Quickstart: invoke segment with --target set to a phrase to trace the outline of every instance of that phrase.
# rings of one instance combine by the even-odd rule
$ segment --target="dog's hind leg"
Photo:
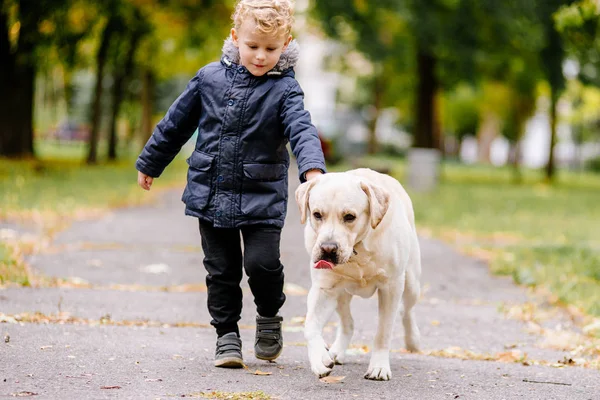
[[[420,259],[410,261],[418,263],[418,268],[413,268],[409,267],[406,272],[405,289],[403,295],[403,324],[405,332],[405,341],[406,349],[411,352],[418,352],[420,345],[420,333],[417,325],[413,308],[420,296],[420,283],[418,277],[420,274]]]
[[[354,331],[354,322],[351,314],[350,303],[352,298],[351,294],[344,292],[338,296],[336,310],[340,319],[340,323],[337,330],[337,336],[329,352],[336,364],[344,364],[345,352],[349,345]]]

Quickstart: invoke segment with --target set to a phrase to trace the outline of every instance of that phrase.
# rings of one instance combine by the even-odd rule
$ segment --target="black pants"
[[[199,225],[204,255],[204,265],[208,273],[206,280],[208,291],[208,309],[212,319],[211,324],[216,328],[218,337],[230,332],[239,332],[237,324],[241,317],[242,305],[242,291],[240,285],[243,276],[242,265],[249,278],[248,283],[253,294],[258,314],[264,317],[274,317],[285,301],[283,290],[284,279],[283,266],[280,261],[280,245],[281,229],[270,225],[255,225],[239,228],[214,228],[211,223],[200,221]],[[244,252],[242,257],[240,231],[243,238]]]

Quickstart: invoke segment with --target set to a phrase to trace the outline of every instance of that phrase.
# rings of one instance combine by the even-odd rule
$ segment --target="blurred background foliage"
[[[489,164],[492,141],[503,136],[510,146],[509,163],[518,168],[521,158],[519,149],[529,121],[542,107],[550,117],[550,138],[545,178],[552,181],[556,167],[557,125],[567,123],[576,146],[599,142],[598,89],[600,82],[599,6],[597,0],[509,0],[500,2],[493,0],[382,0],[375,3],[362,0],[300,1],[302,19],[308,13],[308,22],[296,35],[301,38],[310,30],[324,41],[335,43],[327,65],[353,83],[350,87],[339,86],[338,102],[359,110],[368,133],[365,152],[373,155],[387,145],[376,135],[379,118],[385,110],[397,109],[396,127],[406,133],[414,147],[438,148],[449,157],[457,156],[465,136],[477,138],[477,161]],[[0,90],[5,94],[0,101],[0,157],[36,157],[36,142],[49,139],[74,139],[87,142],[86,162],[93,165],[100,160],[117,160],[119,151],[136,153],[151,133],[154,125],[194,72],[201,66],[218,59],[223,40],[228,34],[234,0],[107,0],[100,3],[89,0],[1,0],[0,5]],[[579,164],[595,165],[588,157]]]

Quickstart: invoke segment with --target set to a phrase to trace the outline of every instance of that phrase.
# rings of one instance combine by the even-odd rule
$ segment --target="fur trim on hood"
[[[268,75],[278,75],[287,70],[294,67],[296,65],[299,58],[299,46],[296,40],[294,39],[289,44],[285,51],[281,55],[279,61],[273,69],[266,74]],[[234,44],[230,35],[225,41],[222,50],[223,56],[227,59],[225,60],[238,65],[240,60],[239,53],[239,49]]]

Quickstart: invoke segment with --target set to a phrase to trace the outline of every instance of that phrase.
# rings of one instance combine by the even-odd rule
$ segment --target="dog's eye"
[[[354,215],[350,214],[345,214],[343,218],[345,222],[351,222],[355,220],[357,218]]]
[[[314,218],[318,220],[322,219],[322,215],[318,212],[314,212],[316,213],[313,213]]]

